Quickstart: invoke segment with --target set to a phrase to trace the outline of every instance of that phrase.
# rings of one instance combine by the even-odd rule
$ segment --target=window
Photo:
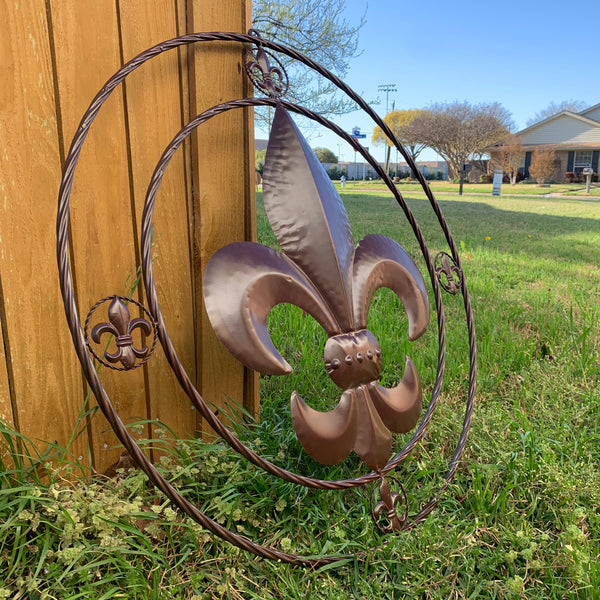
[[[585,167],[591,167],[592,163],[592,150],[588,151],[575,151],[574,155],[573,172],[580,173]]]

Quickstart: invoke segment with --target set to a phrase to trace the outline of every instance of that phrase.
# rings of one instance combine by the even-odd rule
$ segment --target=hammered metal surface
[[[218,251],[208,263],[204,278],[205,305],[215,332],[232,354],[249,367],[270,374],[288,374],[292,368],[273,346],[267,327],[267,316],[273,306],[281,301],[296,304],[313,316],[323,326],[329,337],[324,350],[325,367],[330,377],[343,391],[342,399],[335,409],[324,413],[310,408],[296,392],[291,399],[292,422],[299,441],[312,457],[324,464],[336,464],[354,450],[371,469],[378,470],[385,466],[390,456],[392,444],[391,432],[407,432],[416,425],[422,405],[422,391],[414,364],[408,358],[403,381],[393,389],[385,389],[377,383],[382,366],[381,349],[375,336],[366,328],[369,308],[375,292],[382,287],[390,287],[403,302],[409,322],[409,339],[414,340],[423,334],[429,322],[429,304],[423,277],[408,255],[395,241],[380,235],[368,235],[355,247],[345,207],[335,187],[287,112],[278,105],[265,160],[263,191],[266,213],[282,252],[251,242],[232,244]]]

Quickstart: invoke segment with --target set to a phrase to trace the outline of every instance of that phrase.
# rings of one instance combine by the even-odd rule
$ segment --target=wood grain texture
[[[59,288],[55,252],[56,202],[63,158],[81,117],[102,85],[127,60],[153,44],[190,31],[247,31],[251,2],[223,3],[217,0],[156,0],[151,7],[144,0],[103,0],[89,1],[33,0],[0,3],[0,62],[6,75],[0,90],[0,323],[0,415],[30,437],[66,444],[83,410],[87,391],[67,327]],[[82,322],[97,299],[117,293],[127,296],[139,264],[139,226],[147,183],[156,162],[170,138],[196,113],[224,100],[249,96],[249,89],[241,70],[241,46],[205,43],[164,53],[134,72],[103,106],[83,146],[71,197],[71,222],[76,292]],[[208,401],[222,407],[229,398],[251,410],[258,410],[257,375],[242,368],[218,343],[204,313],[201,284],[203,265],[216,249],[234,240],[255,238],[252,114],[238,109],[203,125],[192,154],[192,141],[186,142],[170,165],[159,193],[155,217],[155,275],[166,324],[183,364]],[[149,418],[163,420],[180,435],[191,435],[200,425],[159,350],[144,369],[117,374],[102,367],[100,376],[116,409],[126,423]],[[104,471],[121,453],[104,416],[98,415],[72,448],[75,458],[91,456],[97,470]]]
[[[80,373],[66,324],[59,290],[55,248],[55,228],[56,200],[60,178],[60,164],[51,54],[46,8],[44,0],[32,0],[28,2],[0,2],[0,62],[4,76],[0,90],[0,264],[6,327],[3,343],[9,342],[13,397],[19,428],[27,436],[67,444],[81,408],[82,392]],[[72,448],[75,456],[85,456],[85,436],[78,439]],[[6,373],[6,362],[0,371]]]
[[[212,119],[200,127],[193,139],[193,193],[195,217],[195,253],[197,313],[200,317],[197,324],[197,340],[200,390],[205,400],[214,406],[216,411],[228,413],[227,406],[255,406],[253,391],[254,377],[220,344],[213,332],[201,299],[201,272],[214,252],[228,243],[246,239],[252,235],[252,226],[246,221],[252,214],[254,183],[250,183],[249,156],[252,123],[247,109],[231,111]],[[224,101],[248,96],[249,90],[243,72],[243,52],[239,45],[222,43],[216,45],[198,45],[190,50],[190,82],[191,112],[196,114]],[[248,26],[248,6],[246,2],[207,5],[188,1],[188,31],[209,31],[213,30],[246,32]]]
[[[76,171],[71,199],[75,281],[82,320],[97,300],[112,294],[128,294],[139,263],[136,246],[127,149],[127,134],[122,90],[118,89],[109,98],[96,119],[85,142]],[[59,0],[50,0],[57,62],[57,80],[62,118],[63,140],[70,141],[84,112],[92,99],[105,82],[121,65],[118,22],[115,2],[111,0],[65,3]],[[148,418],[144,377],[141,369],[125,373],[113,372],[102,366],[101,373],[102,381],[116,409],[126,423]],[[93,419],[91,437],[95,464],[100,471],[117,460],[120,454],[116,437],[101,414]]]
[[[186,176],[183,151],[179,151],[172,160],[161,185],[154,216],[154,240],[153,261],[157,292],[169,334],[177,348],[179,357],[191,378],[195,380],[195,348],[193,335],[194,309],[190,257],[190,243],[188,225]],[[147,63],[127,78],[126,87],[128,127],[137,223],[139,232],[147,186],[163,150],[183,125],[180,73],[180,57],[177,51],[170,50]],[[174,0],[161,0],[154,2],[152,12],[145,10],[146,0],[132,0],[120,5],[120,19],[124,60],[128,60],[147,48],[178,35],[177,15]],[[157,352],[147,366],[149,413],[151,419],[158,419],[169,425],[180,437],[193,435],[196,425],[195,413],[190,409],[191,403],[179,385],[162,352]]]

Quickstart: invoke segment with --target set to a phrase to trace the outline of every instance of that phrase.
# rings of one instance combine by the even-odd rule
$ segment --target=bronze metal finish
[[[409,336],[412,341],[421,336],[429,322],[429,304],[424,280],[407,253],[394,240],[378,235],[367,236],[355,248],[346,211],[337,191],[318,160],[286,111],[277,105],[263,171],[263,194],[265,208],[282,253],[262,245],[249,242],[231,244],[219,250],[207,264],[204,277],[205,305],[215,333],[228,349],[245,365],[263,372],[278,375],[290,373],[291,368],[274,347],[267,329],[267,314],[278,302],[288,302],[301,307],[318,321],[330,336],[325,347],[324,356],[327,373],[344,392],[340,403],[330,412],[324,413],[311,409],[295,391],[291,399],[292,422],[299,440],[311,457],[324,464],[338,464],[353,449],[372,470],[379,470],[387,464],[392,446],[391,431],[404,434],[416,425],[422,402],[421,386],[413,362],[407,358],[406,375],[398,386],[388,391],[377,384],[382,364],[380,347],[374,335],[366,328],[369,306],[376,291],[383,286],[393,289],[403,302],[409,320]]]
[[[140,367],[148,361],[155,349],[157,341],[156,324],[152,316],[143,305],[133,299],[115,295],[104,298],[95,304],[88,314],[84,327],[85,340],[89,350],[100,363],[114,370],[129,370]],[[98,355],[90,341],[90,337],[98,345],[101,341],[101,336],[106,333],[114,336],[117,349],[113,354],[105,350],[102,358]],[[94,326],[90,336],[89,325],[93,315],[100,306],[110,300],[108,311],[109,322],[100,323]],[[140,329],[145,337],[153,333],[153,342],[150,348],[145,344],[141,349],[135,346],[132,335],[135,329]],[[131,319],[129,310],[127,306],[130,302],[135,305],[150,319],[139,318]],[[123,368],[114,366],[118,361],[122,364]]]
[[[377,482],[373,487],[371,495],[371,516],[376,526],[382,534],[387,534],[402,531],[408,518],[408,499],[404,488],[397,478],[389,476],[380,480],[378,492],[381,500],[375,504],[375,494],[377,490]],[[389,485],[390,480],[399,488],[400,492],[392,492]],[[398,515],[398,506],[403,506],[404,508],[402,515]],[[381,523],[383,519],[387,519],[387,524],[383,525]]]
[[[462,283],[462,270],[457,266],[452,257],[445,252],[439,252],[434,259],[435,269],[440,285],[449,293],[455,295],[460,291]]]
[[[273,98],[280,98],[286,95],[289,88],[289,79],[286,71],[280,60],[273,54],[265,50],[260,42],[261,38],[256,30],[250,29],[249,33],[257,37],[259,45],[256,50],[256,56],[248,49],[246,53],[245,69],[248,76],[257,90]],[[272,62],[277,66],[272,66]]]
[[[130,73],[158,54],[189,44],[241,44],[245,50],[256,48],[254,77],[265,81],[266,98],[243,98],[214,106],[191,120],[175,136],[160,158],[148,187],[142,223],[142,269],[148,307],[166,357],[179,382],[203,418],[236,451],[266,472],[296,484],[317,489],[344,490],[378,482],[382,506],[375,517],[388,516],[393,530],[411,530],[429,515],[452,479],[463,454],[473,413],[476,376],[476,343],[471,304],[458,250],[435,198],[412,159],[373,108],[331,72],[295,50],[251,34],[210,32],[184,35],[149,48],[123,66],[102,87],[83,116],[66,158],[59,195],[57,223],[57,253],[61,287],[67,320],[83,371],[100,407],[125,449],[147,476],[176,506],[206,529],[235,545],[265,558],[313,566],[329,564],[345,557],[334,554],[308,558],[259,544],[220,525],[179,493],[156,469],[130,435],[107,394],[87,347],[86,335],[89,316],[83,329],[75,299],[71,269],[69,226],[70,196],[77,162],[88,132],[103,104]],[[426,409],[407,444],[380,469],[345,480],[318,479],[289,471],[257,455],[223,424],[196,390],[177,355],[167,332],[157,296],[151,257],[153,214],[157,191],[173,154],[196,127],[218,114],[232,109],[278,105],[287,111],[297,113],[328,128],[350,144],[378,173],[398,204],[417,241],[429,277],[437,320],[438,355],[436,372]],[[254,328],[244,322],[244,337],[251,340],[249,348],[262,348],[261,361],[280,372],[286,372],[286,362],[269,343],[271,339],[259,324],[273,304],[289,300],[288,293],[292,291],[295,303],[304,303],[330,335],[325,360],[343,392],[338,406],[325,415],[340,422],[332,427],[335,435],[355,426],[346,422],[357,419],[351,446],[369,463],[379,465],[388,451],[374,432],[374,422],[380,418],[388,432],[403,423],[411,422],[414,417],[401,417],[398,424],[394,415],[395,392],[381,387],[376,380],[379,370],[378,346],[366,329],[366,313],[380,278],[400,296],[410,319],[412,313],[417,333],[424,322],[418,317],[427,297],[422,298],[421,275],[399,245],[382,241],[382,236],[369,236],[350,249],[345,224],[328,225],[337,219],[325,213],[317,227],[331,227],[335,244],[329,244],[327,268],[314,267],[314,258],[298,255],[304,241],[291,242],[287,233],[283,236],[287,241],[282,253],[254,249],[259,265],[250,267],[245,282],[261,281],[260,299],[238,282],[234,316],[242,306],[247,318],[259,318]],[[435,413],[442,389],[446,356],[444,312],[440,281],[425,241],[415,217],[396,186],[366,149],[339,127],[322,116],[277,97],[281,80],[260,51],[280,53],[306,66],[336,86],[360,107],[385,133],[416,174],[448,244],[451,261],[461,275],[457,285],[463,299],[469,344],[469,382],[462,430],[440,486],[431,499],[410,515],[404,493],[404,515],[393,517],[401,500],[389,488],[390,473],[399,467],[423,437]],[[296,231],[303,237],[302,219],[288,213],[287,189],[277,184],[275,216],[270,218],[283,230],[293,220]],[[303,414],[296,422],[308,424],[309,440],[314,440],[315,423]],[[337,199],[329,198],[324,205],[336,210]],[[403,382],[409,384],[411,367],[406,366]],[[256,303],[244,307],[239,295]],[[246,268],[237,266],[235,272],[240,279]],[[302,402],[297,398],[295,412],[302,412]],[[312,191],[327,189],[321,182]],[[292,282],[276,283],[288,276]],[[235,252],[236,260],[247,259]],[[127,334],[122,344],[128,345]]]

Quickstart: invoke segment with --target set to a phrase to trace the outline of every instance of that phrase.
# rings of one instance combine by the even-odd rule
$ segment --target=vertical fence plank
[[[80,372],[74,360],[75,355],[65,321],[58,285],[58,272],[55,256],[55,228],[56,200],[60,178],[60,162],[50,44],[45,1],[32,0],[28,2],[0,2],[0,61],[4,75],[0,91],[0,264],[5,325],[3,344],[10,348],[10,370],[18,427],[27,436],[65,444],[69,439],[81,407],[82,390]],[[75,456],[84,455],[85,437],[81,437],[72,447]]]
[[[122,90],[118,88],[103,106],[86,139],[75,176],[72,197],[71,223],[73,232],[74,270],[78,302],[83,320],[93,304],[105,296],[129,293],[139,262],[134,224],[135,214],[132,208],[130,171],[128,167],[127,134]],[[121,65],[118,19],[116,4],[113,0],[67,3],[51,0],[53,31],[56,49],[57,79],[62,119],[62,135],[66,141],[71,140],[81,117],[96,93],[104,83]],[[126,373],[110,371],[104,366],[101,371],[102,380],[115,408],[127,423],[148,417],[144,377],[141,369]],[[91,434],[96,468],[101,471],[117,460],[120,453],[115,436],[102,415],[98,415],[93,421]]]
[[[191,378],[195,380],[195,349],[193,332],[194,314],[190,244],[188,225],[186,172],[184,162],[184,153],[181,148],[172,160],[163,180],[156,204],[154,223],[154,270],[158,294],[168,331],[177,349],[179,357]],[[170,50],[147,63],[127,78],[126,85],[128,117],[132,162],[133,182],[138,228],[141,220],[147,185],[163,150],[183,125],[180,68],[180,52]],[[177,11],[174,0],[162,0],[154,2],[151,12],[146,10],[146,0],[132,0],[119,6],[124,59],[128,60],[148,47],[178,35]],[[190,409],[191,403],[179,385],[163,354],[159,350],[148,364],[150,416],[166,423],[180,436],[190,436],[196,428],[195,413]]]
[[[66,444],[83,409],[86,390],[64,318],[55,257],[55,216],[61,162],[85,108],[111,74],[136,53],[158,42],[188,31],[246,31],[249,25],[250,0],[234,3],[157,0],[149,11],[147,2],[108,0],[65,3],[58,0],[33,0],[29,2],[0,3],[0,63],[9,75],[0,87],[0,317],[0,417],[12,421],[27,436]],[[238,44],[205,44],[190,50],[171,51],[140,69],[103,106],[84,145],[73,186],[71,222],[76,292],[82,320],[98,298],[128,291],[139,263],[139,221],[146,185],[153,167],[165,144],[193,114],[224,100],[249,96],[248,84],[241,75],[242,50]],[[187,143],[170,165],[159,196],[156,213],[155,271],[166,324],[184,364],[208,401],[222,407],[229,398],[255,411],[257,376],[243,369],[221,346],[213,334],[203,309],[201,283],[203,266],[215,250],[230,241],[255,238],[251,110],[237,110],[203,125],[192,155],[192,143]],[[198,424],[159,351],[144,371],[115,374],[102,367],[102,380],[120,415],[128,422],[141,418],[161,418],[181,435],[189,435]],[[101,471],[117,459],[116,439],[101,415],[73,445],[73,455],[85,457],[90,446],[96,468]]]
[[[248,385],[253,379],[216,339],[201,302],[201,272],[206,263],[215,251],[232,241],[247,239],[252,230],[247,221],[254,198],[254,186],[250,180],[249,161],[251,120],[248,109],[232,111],[214,118],[200,127],[192,143],[195,147],[193,169],[194,204],[196,228],[195,237],[196,249],[199,259],[196,263],[196,289],[197,313],[200,317],[197,327],[198,362],[201,366],[199,381],[203,397],[221,412],[227,412],[227,404],[249,405]],[[222,44],[193,48],[190,58],[190,88],[192,113],[197,114],[214,105],[232,99],[247,97],[249,90],[243,74],[243,50],[239,44]],[[191,1],[188,4],[188,31],[208,31],[213,30],[246,32],[249,24],[247,20],[248,7],[246,2],[205,5]]]
[[[3,326],[0,326],[0,420],[2,420],[14,428],[13,408],[10,390],[8,374],[8,366],[7,361],[9,358],[5,349],[3,330]],[[4,312],[3,301],[2,287],[0,284],[0,311]],[[3,315],[0,315],[0,325],[4,322]],[[3,441],[0,438],[0,447]]]

